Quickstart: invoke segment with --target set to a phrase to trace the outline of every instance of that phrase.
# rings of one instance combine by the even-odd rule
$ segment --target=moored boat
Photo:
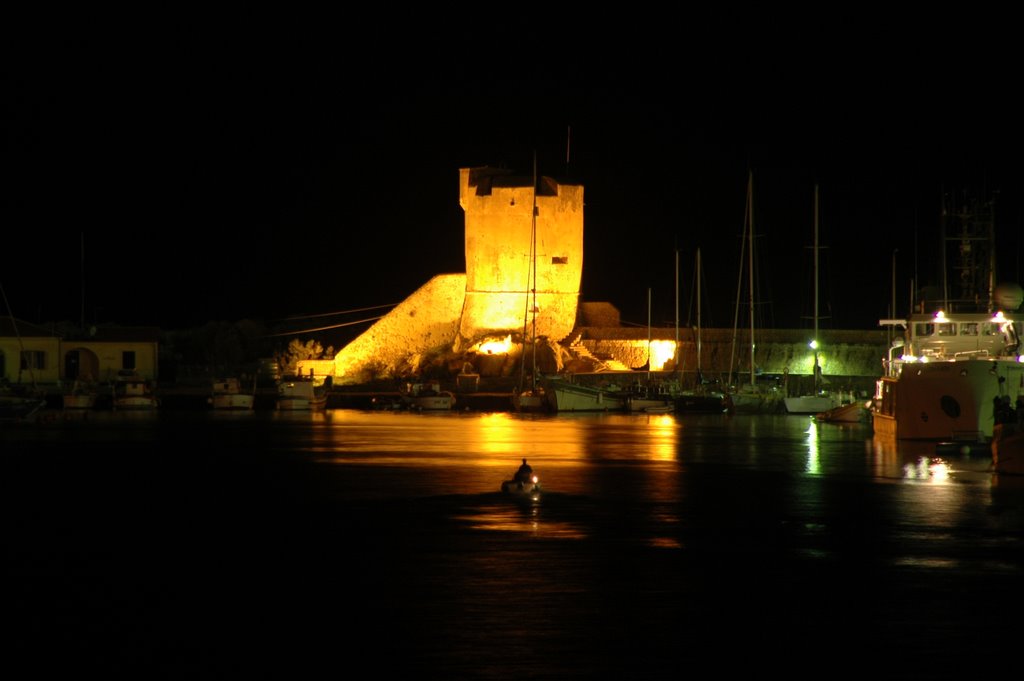
[[[845,404],[831,408],[814,415],[816,421],[828,423],[866,423],[870,422],[870,413],[869,406],[871,402],[866,402],[855,400]]]
[[[253,393],[243,392],[238,378],[230,377],[213,381],[211,396],[208,401],[215,410],[250,410],[254,408],[255,394],[255,380]]]
[[[547,388],[552,396],[555,412],[566,412],[589,411],[594,412],[625,411],[625,398],[620,391],[611,390],[574,383],[561,379],[548,381]]]
[[[454,393],[450,391],[442,390],[439,381],[428,381],[424,382],[408,384],[402,398],[409,409],[423,411],[443,411],[453,409],[456,399]]]
[[[1020,308],[1024,295],[1018,283],[995,284],[992,214],[974,204],[967,210],[944,209],[943,216],[958,220],[943,231],[950,234],[945,247],[950,253],[950,261],[959,258],[954,269],[963,285],[959,297],[921,298],[907,319],[880,319],[880,325],[903,328],[903,335],[895,339],[883,364],[883,376],[877,381],[871,416],[875,433],[903,440],[944,440],[986,442],[992,440],[997,419],[996,406],[1005,402],[1014,403],[1024,392],[1024,368],[1020,353]]]
[[[156,395],[151,382],[145,379],[136,372],[129,370],[122,370],[117,376],[113,385],[113,410],[151,410],[159,407],[159,399]]]
[[[62,394],[62,404],[64,409],[69,410],[94,409],[98,398],[98,388],[94,383],[76,379],[68,390]]]
[[[319,383],[312,376],[292,376],[281,380],[278,384],[278,390],[275,407],[280,411],[312,411],[323,410],[326,406],[329,388],[329,382]]]

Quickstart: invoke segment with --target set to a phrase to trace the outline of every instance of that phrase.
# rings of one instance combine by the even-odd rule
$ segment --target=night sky
[[[672,326],[675,318],[675,251],[680,251],[679,322],[695,324],[693,269],[697,247],[704,261],[702,325],[731,328],[737,294],[747,175],[753,172],[759,315],[767,327],[796,328],[813,324],[813,185],[820,189],[819,325],[824,328],[875,329],[890,307],[895,249],[898,312],[905,315],[911,278],[932,273],[942,193],[996,195],[1000,280],[1020,281],[1022,120],[1005,63],[989,54],[952,54],[939,45],[903,45],[897,53],[867,57],[861,39],[763,42],[748,50],[710,40],[687,48],[687,39],[633,34],[629,47],[601,36],[526,33],[435,35],[399,45],[378,26],[353,41],[351,23],[336,41],[301,34],[241,36],[181,29],[123,39],[63,35],[10,55],[4,66],[3,243],[0,279],[14,315],[31,322],[80,321],[109,323],[188,328],[210,322],[317,315],[398,303],[437,273],[464,272],[463,213],[458,204],[458,168],[500,164],[529,175],[536,152],[539,173],[585,185],[583,299],[616,304],[627,324],[647,325],[649,289],[653,325]],[[372,316],[380,311],[311,319],[318,327]]]

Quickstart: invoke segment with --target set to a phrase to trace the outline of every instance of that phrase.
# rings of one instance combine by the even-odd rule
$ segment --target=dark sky
[[[760,313],[769,327],[809,327],[813,310],[813,185],[820,185],[819,315],[822,328],[872,329],[889,311],[895,253],[898,311],[905,313],[911,277],[932,271],[942,192],[997,194],[1001,279],[1018,281],[1021,222],[1021,117],[1007,63],[988,55],[951,54],[940,45],[904,45],[897,54],[867,54],[862,40],[762,43],[748,50],[710,40],[697,46],[634,32],[628,44],[607,38],[564,41],[561,35],[441,36],[401,45],[378,27],[352,40],[350,24],[346,40],[260,34],[246,37],[188,30],[136,34],[129,40],[63,36],[9,56],[4,67],[3,241],[0,280],[15,316],[31,321],[80,320],[110,322],[180,328],[247,318],[270,320],[395,304],[439,273],[464,271],[463,214],[458,202],[458,168],[491,164],[529,172],[536,151],[539,173],[581,181],[585,187],[583,300],[611,301],[627,322],[646,325],[649,289],[655,326],[673,325],[675,313],[675,249],[680,250],[680,322],[695,323],[693,267],[698,246],[704,262],[702,324],[733,326],[747,177],[753,171]],[[373,315],[316,318],[310,325],[327,325]]]

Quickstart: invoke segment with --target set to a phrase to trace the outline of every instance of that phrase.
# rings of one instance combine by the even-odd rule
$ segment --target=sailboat
[[[818,266],[819,262],[819,219],[818,184],[814,188],[814,242],[813,249],[814,271],[814,309],[813,313],[814,333],[811,343],[813,354],[813,392],[810,394],[783,398],[787,414],[819,414],[840,406],[840,402],[832,396],[823,391],[822,372],[819,362],[818,346],[817,342],[819,314]]]
[[[647,372],[646,381],[642,383],[637,382],[624,395],[624,407],[627,412],[667,413],[675,411],[674,397],[665,386],[658,384],[653,384],[651,380],[651,349],[652,345],[651,330],[651,289],[648,288],[648,313]]]
[[[695,271],[696,287],[696,331],[695,335],[696,357],[696,387],[692,389],[681,389],[675,400],[676,412],[700,412],[721,413],[727,411],[729,407],[728,397],[721,391],[709,389],[704,380],[702,369],[701,304],[702,262],[699,247],[696,251],[696,264]],[[676,328],[676,347],[679,348],[678,331],[678,310],[677,312]],[[676,266],[678,274],[678,250],[676,256]]]
[[[513,408],[520,412],[542,412],[550,410],[548,397],[543,387],[538,384],[536,359],[537,353],[536,317],[537,309],[536,299],[537,277],[537,228],[536,224],[537,208],[536,201],[537,181],[536,154],[533,161],[533,185],[532,190],[530,264],[527,279],[530,290],[526,298],[526,313],[524,314],[523,347],[524,352],[520,362],[520,376],[517,389],[512,398]],[[525,379],[525,351],[528,325],[532,320],[532,329],[530,336],[532,349],[531,354],[532,364],[528,388]]]
[[[754,231],[753,186],[752,171],[748,176],[745,218],[745,226],[741,249],[741,259],[738,278],[733,334],[733,354],[730,360],[728,398],[731,411],[742,413],[773,413],[781,410],[780,395],[774,388],[759,384],[757,380],[755,358],[755,312]],[[743,262],[744,256],[747,261],[749,316],[749,383],[733,382],[733,370],[732,361],[735,356],[736,342],[739,325],[740,298],[743,290]]]

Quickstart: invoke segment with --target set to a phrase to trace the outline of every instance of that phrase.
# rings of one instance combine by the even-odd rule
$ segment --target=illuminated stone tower
[[[533,176],[516,176],[506,170],[485,167],[460,169],[460,203],[465,213],[466,292],[459,333],[462,343],[471,343],[485,337],[510,333],[517,337],[524,332],[527,339],[533,336],[535,323],[536,336],[558,341],[569,335],[575,325],[582,273],[583,245],[583,185],[560,184],[549,177],[538,177],[535,189]],[[536,291],[534,295],[534,266]]]
[[[538,178],[535,196],[533,177],[514,176],[506,170],[485,167],[460,169],[460,204],[465,212],[465,242],[466,274],[438,274],[337,353],[332,368],[336,385],[364,382],[371,379],[415,373],[427,355],[465,351],[481,341],[509,337],[529,343],[534,336],[561,342],[575,327],[582,272],[583,238],[583,185],[562,185],[547,177]],[[532,292],[536,262],[536,293]]]

